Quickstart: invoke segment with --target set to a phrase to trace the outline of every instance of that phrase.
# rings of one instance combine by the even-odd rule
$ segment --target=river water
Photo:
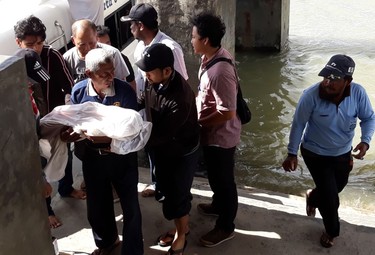
[[[365,87],[375,109],[375,34],[374,30],[375,18],[375,1],[371,0],[357,1],[353,0],[337,1],[317,0],[311,1],[305,0],[291,1],[289,42],[285,50],[279,53],[236,53],[236,59],[239,63],[239,73],[241,80],[241,87],[249,103],[253,116],[251,123],[243,126],[242,137],[236,160],[236,175],[239,186],[246,185],[291,194],[299,195],[304,194],[305,190],[315,186],[301,156],[299,156],[299,169],[292,173],[285,173],[281,166],[286,155],[290,126],[296,105],[303,90],[322,79],[317,74],[334,54],[346,54],[352,57],[356,63],[356,68],[353,76],[354,80]],[[349,180],[349,184],[341,194],[341,204],[375,210],[375,136],[364,161],[356,160]],[[360,131],[357,127],[354,145],[359,142]]]

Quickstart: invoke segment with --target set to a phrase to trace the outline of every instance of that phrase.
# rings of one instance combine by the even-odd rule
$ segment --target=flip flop
[[[157,244],[162,247],[166,247],[171,246],[174,240],[175,233],[173,233],[173,234],[169,231],[164,234],[160,235],[157,239]],[[171,240],[166,242],[161,239],[167,239],[165,238],[170,238]],[[186,233],[185,236],[188,236],[190,232],[190,231]]]
[[[176,250],[173,250],[171,247],[165,255],[183,255],[184,250],[185,250],[187,245],[187,241],[185,239],[184,247],[180,249]]]
[[[175,234],[172,234],[168,232],[167,232],[164,234],[160,235],[157,239],[157,244],[162,247],[167,247],[172,245],[174,238]],[[171,240],[166,242],[162,240],[167,238]]]
[[[142,197],[151,197],[155,196],[155,186],[154,184],[150,184],[148,185],[147,185],[143,191],[141,193]]]

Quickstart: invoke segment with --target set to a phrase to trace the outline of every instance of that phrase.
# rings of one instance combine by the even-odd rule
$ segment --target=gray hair
[[[101,48],[97,48],[90,50],[85,57],[85,61],[86,69],[92,72],[97,72],[102,64],[107,64],[111,62],[113,63],[113,57],[111,53]]]

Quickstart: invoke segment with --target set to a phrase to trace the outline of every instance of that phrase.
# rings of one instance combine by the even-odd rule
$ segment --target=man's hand
[[[72,127],[68,127],[68,126],[64,128],[63,128],[60,133],[60,139],[64,142],[69,143],[74,142],[80,139],[81,138],[80,134],[74,132]]]
[[[52,192],[52,187],[50,183],[49,183],[45,180],[44,179],[45,184],[44,182],[43,196],[46,198],[49,198],[47,197],[51,196]]]
[[[112,138],[105,136],[89,136],[85,131],[84,134],[88,140],[89,140],[93,143],[95,144],[96,143],[111,143],[112,139]]]
[[[295,171],[298,165],[298,161],[297,156],[288,155],[286,159],[284,161],[282,165],[283,169],[288,172]]]
[[[357,159],[363,160],[363,156],[364,157],[366,153],[369,148],[369,145],[368,144],[364,142],[360,142],[353,150],[353,152],[355,152],[359,151],[360,152],[356,154],[352,154],[353,157]]]

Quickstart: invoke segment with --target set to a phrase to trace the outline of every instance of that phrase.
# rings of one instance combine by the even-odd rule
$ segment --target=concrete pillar
[[[236,0],[208,0],[204,1],[194,0],[140,0],[136,3],[149,3],[154,6],[158,12],[160,29],[171,37],[181,45],[184,51],[186,65],[188,70],[189,78],[188,83],[195,89],[198,84],[198,79],[197,75],[199,66],[199,56],[195,55],[191,46],[191,31],[192,27],[189,23],[189,18],[196,13],[199,13],[203,11],[210,11],[221,16],[226,26],[226,33],[221,44],[234,55],[235,47],[235,30],[236,8]]]
[[[0,55],[0,96],[1,100],[0,119],[0,171],[1,175],[0,184],[0,254],[27,254],[50,255],[54,254],[48,221],[45,200],[42,196],[42,173],[36,133],[35,122],[27,89],[26,74],[24,60],[11,58],[4,62],[5,57]]]
[[[254,1],[242,0],[237,0],[237,20],[236,25],[236,49],[250,49],[257,48],[255,49],[275,50],[280,51],[284,46],[288,38],[289,30],[289,22],[290,0],[258,0]]]

